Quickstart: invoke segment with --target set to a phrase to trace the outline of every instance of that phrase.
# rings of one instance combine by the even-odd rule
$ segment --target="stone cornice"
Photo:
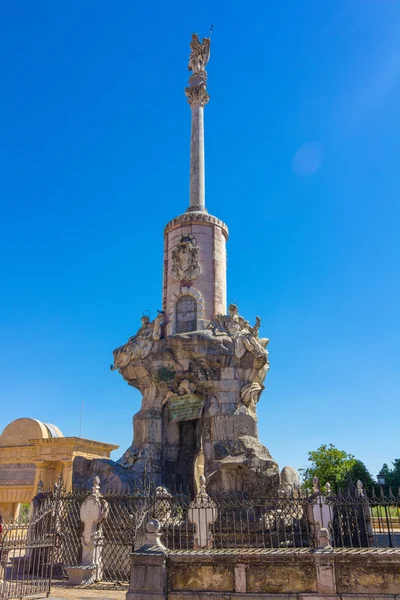
[[[220,227],[225,238],[228,239],[228,227],[224,222],[217,218],[204,212],[187,212],[182,214],[168,222],[164,229],[164,233],[167,234],[172,230],[179,226],[183,224],[187,225],[194,224],[204,223],[206,225],[216,225]]]
[[[78,437],[63,437],[61,438],[33,439],[29,441],[33,446],[50,445],[81,445],[90,446],[98,448],[100,447],[106,449],[114,450],[120,447],[117,445],[87,439]]]

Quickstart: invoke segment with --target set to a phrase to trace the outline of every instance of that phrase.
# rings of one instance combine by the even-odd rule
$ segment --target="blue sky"
[[[375,475],[382,464],[399,456],[400,219],[399,200],[400,176],[400,2],[396,0],[296,0],[277,1],[127,2],[16,2],[0,4],[1,85],[0,90],[0,251],[2,292],[0,296],[0,429],[15,418],[29,416],[57,424],[66,435],[79,435],[80,407],[84,400],[83,437],[121,444],[116,459],[132,441],[132,416],[140,407],[140,393],[126,385],[118,374],[109,371],[113,351],[139,328],[142,311],[161,307],[163,228],[166,222],[186,209],[188,201],[190,111],[184,96],[191,32],[206,35],[214,22],[209,73],[210,102],[206,109],[206,201],[209,211],[228,223],[228,301],[236,301],[246,319],[262,316],[262,335],[270,338],[271,370],[258,409],[260,437],[280,465],[307,466],[307,452],[330,441],[360,458]]]

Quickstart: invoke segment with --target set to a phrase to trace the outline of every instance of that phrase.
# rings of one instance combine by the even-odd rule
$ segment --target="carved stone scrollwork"
[[[143,359],[149,355],[153,346],[154,341],[160,340],[162,335],[161,325],[164,318],[164,313],[158,310],[158,315],[152,322],[147,315],[142,316],[141,321],[142,325],[134,336],[129,339],[127,343],[113,351],[114,359],[114,365],[111,365],[111,370],[114,370],[126,367],[132,360]]]
[[[206,89],[204,84],[191,86],[185,89],[185,93],[188,99],[188,102],[191,106],[196,105],[204,107],[209,101],[210,97]]]
[[[195,238],[191,235],[186,236],[182,236],[181,241],[173,251],[172,254],[172,261],[173,265],[172,270],[172,275],[175,280],[180,281],[184,280],[191,281],[199,277],[201,270],[198,260],[199,260],[199,249],[196,243]]]
[[[241,398],[244,405],[248,408],[251,406],[255,408],[259,398],[261,391],[261,385],[255,382],[244,385],[241,389]]]

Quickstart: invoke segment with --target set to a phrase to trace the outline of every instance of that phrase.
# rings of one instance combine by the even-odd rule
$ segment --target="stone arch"
[[[180,290],[171,295],[168,305],[168,324],[173,326],[169,330],[169,335],[177,333],[176,312],[176,306],[179,299],[184,296],[191,296],[196,301],[197,323],[196,330],[202,329],[204,325],[204,299],[200,292],[194,288],[190,287],[182,287]]]

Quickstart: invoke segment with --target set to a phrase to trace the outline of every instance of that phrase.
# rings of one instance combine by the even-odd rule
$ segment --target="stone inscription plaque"
[[[183,395],[170,397],[168,402],[169,406],[169,414],[171,422],[175,422],[186,421],[200,418],[204,405],[205,401],[203,397],[195,394],[185,394]]]

